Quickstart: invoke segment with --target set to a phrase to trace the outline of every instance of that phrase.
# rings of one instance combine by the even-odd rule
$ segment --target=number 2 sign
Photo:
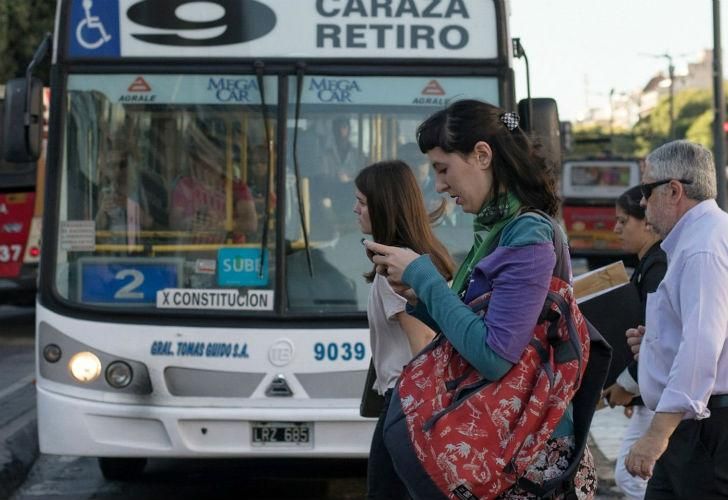
[[[79,260],[80,301],[86,303],[123,305],[156,304],[156,292],[161,289],[178,287],[181,279],[183,263],[181,259],[109,258],[85,258]]]

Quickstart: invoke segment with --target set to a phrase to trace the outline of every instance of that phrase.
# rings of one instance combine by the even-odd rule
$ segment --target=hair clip
[[[514,112],[505,112],[499,117],[509,131],[513,131],[519,126],[520,118],[518,114]]]

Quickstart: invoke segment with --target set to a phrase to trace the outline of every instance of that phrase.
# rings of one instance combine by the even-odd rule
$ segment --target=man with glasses
[[[714,161],[711,152],[699,145],[684,141],[674,141],[657,148],[647,157],[641,203],[646,209],[646,218],[663,240],[661,246],[668,256],[668,270],[660,286],[647,300],[646,326],[628,330],[626,334],[634,352],[639,354],[639,385],[644,404],[657,412],[644,436],[632,447],[625,463],[629,472],[649,480],[645,499],[702,498],[728,498],[728,332],[728,215],[714,202],[717,193]]]

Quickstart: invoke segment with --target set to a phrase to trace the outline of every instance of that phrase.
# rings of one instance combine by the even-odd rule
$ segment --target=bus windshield
[[[263,97],[255,75],[103,75],[69,75],[68,81],[55,286],[60,296],[69,301],[112,308],[137,307],[204,310],[253,314],[294,313],[298,314],[351,313],[366,311],[368,285],[361,276],[371,268],[359,242],[362,236],[352,211],[355,175],[362,167],[379,160],[401,158],[413,167],[431,211],[445,203],[445,213],[436,224],[436,232],[456,258],[462,258],[472,243],[472,219],[435,191],[433,170],[414,143],[417,125],[451,97],[472,97],[498,102],[497,79],[482,77],[367,77],[305,76],[300,82],[296,76],[286,77],[289,96],[283,110],[279,109],[277,77],[265,76]],[[280,115],[286,116],[285,128],[278,125]]]

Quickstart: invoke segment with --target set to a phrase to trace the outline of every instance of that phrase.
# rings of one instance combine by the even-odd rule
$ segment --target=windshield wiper
[[[265,262],[265,252],[267,245],[270,216],[270,202],[271,180],[272,173],[271,170],[271,150],[273,146],[268,121],[268,115],[265,97],[263,71],[265,66],[261,60],[255,63],[256,74],[261,100],[263,123],[265,131],[266,145],[266,160],[267,170],[265,192],[263,228],[261,242],[261,257],[259,273],[259,278],[262,279]]]
[[[301,192],[300,182],[301,178],[299,165],[297,144],[298,138],[300,110],[304,71],[304,64],[300,62],[297,66],[296,77],[296,95],[294,124],[293,141],[293,158],[299,214],[304,240],[306,255],[310,277],[314,276],[309,239],[308,230],[306,226],[304,208]]]

